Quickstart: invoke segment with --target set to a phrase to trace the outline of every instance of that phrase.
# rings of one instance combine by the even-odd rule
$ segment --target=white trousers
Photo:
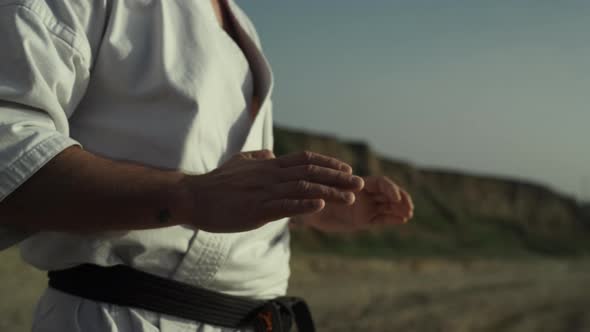
[[[239,330],[228,328],[223,328],[163,315],[143,310],[101,303],[67,294],[48,287],[41,297],[34,314],[32,332],[39,332],[253,332],[252,329]]]

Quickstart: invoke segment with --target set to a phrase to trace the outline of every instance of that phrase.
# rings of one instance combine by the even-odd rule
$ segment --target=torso
[[[88,78],[83,97],[69,117],[61,116],[61,126],[88,151],[115,160],[124,160],[157,168],[178,170],[191,174],[203,174],[217,168],[226,158],[240,151],[272,149],[272,74],[259,46],[255,30],[248,18],[231,0],[207,1],[129,1],[112,1],[113,6],[99,10],[99,2],[81,2],[87,9],[57,1],[44,1],[30,8],[37,14],[24,16],[28,21],[43,17],[74,29],[74,34],[68,29],[53,30],[56,36],[48,35],[53,46],[63,46],[66,41],[73,45],[63,49],[64,59],[70,59],[75,50],[88,60],[88,66],[77,71],[81,87]],[[56,270],[83,263],[89,263],[108,266],[122,264],[181,282],[231,294],[259,298],[270,298],[285,294],[289,273],[289,246],[288,219],[270,223],[254,231],[232,234],[213,234],[183,226],[115,233],[84,235],[55,232],[42,232],[30,236],[21,244],[21,255],[29,263],[42,270]],[[90,329],[107,330],[111,321],[106,304],[84,301],[84,311],[59,311],[63,316],[49,320],[44,315],[38,316],[53,329],[74,321]],[[240,48],[248,61],[262,106],[255,118],[239,117],[247,114],[247,103],[251,103],[252,90],[246,93],[243,88],[246,60],[240,57]],[[191,328],[175,326],[185,324],[168,317],[161,317],[162,326],[167,322],[170,331],[197,330],[195,322]],[[124,320],[112,324],[134,326],[123,317],[136,317],[122,308],[119,317]],[[94,19],[83,24],[66,25],[70,17]],[[229,3],[225,16],[235,22],[233,27],[229,26],[219,5]],[[38,49],[44,46],[45,39],[34,38],[30,41]],[[78,308],[81,299],[69,298],[72,310]],[[62,299],[50,298],[44,302],[51,308]],[[104,319],[97,321],[91,313],[104,313]],[[63,318],[65,323],[57,325],[51,323]],[[75,78],[67,76],[68,85]],[[54,6],[51,11],[43,7]]]

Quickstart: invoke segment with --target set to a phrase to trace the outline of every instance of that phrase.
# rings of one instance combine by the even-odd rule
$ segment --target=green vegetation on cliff
[[[408,163],[379,157],[364,143],[342,141],[337,138],[282,128],[275,128],[275,152],[279,155],[301,150],[309,150],[337,157],[351,164],[358,175],[387,175],[406,188],[413,196],[416,207],[415,217],[411,223],[400,227],[379,229],[352,235],[326,235],[310,230],[293,232],[293,247],[297,250],[317,252],[328,251],[357,255],[386,256],[395,255],[432,255],[516,257],[534,254],[553,255],[584,255],[590,252],[590,209],[570,198],[542,186],[521,181],[438,170],[418,168]]]

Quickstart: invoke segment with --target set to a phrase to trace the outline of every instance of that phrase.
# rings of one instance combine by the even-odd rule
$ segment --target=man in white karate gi
[[[412,217],[413,206],[409,195],[386,177],[354,177],[351,167],[334,158],[306,151],[276,158],[272,152],[272,75],[252,23],[232,0],[0,0],[0,249],[19,244],[23,259],[40,270],[57,271],[88,263],[103,267],[121,265],[171,280],[221,293],[255,299],[271,299],[285,294],[289,275],[289,221],[326,231],[352,231],[376,225],[402,224]],[[34,316],[33,331],[166,331],[238,331],[223,327],[143,309],[110,304],[70,294],[50,287],[43,293]]]

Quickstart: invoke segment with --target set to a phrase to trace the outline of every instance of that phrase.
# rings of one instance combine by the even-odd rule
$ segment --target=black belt
[[[313,321],[307,305],[302,299],[293,297],[281,297],[267,301],[229,295],[186,284],[143,272],[124,265],[105,267],[88,264],[84,264],[69,269],[49,272],[49,287],[77,296],[100,302],[143,309],[208,324],[233,328],[254,327],[256,332],[289,332],[294,320],[299,332],[315,332]]]

